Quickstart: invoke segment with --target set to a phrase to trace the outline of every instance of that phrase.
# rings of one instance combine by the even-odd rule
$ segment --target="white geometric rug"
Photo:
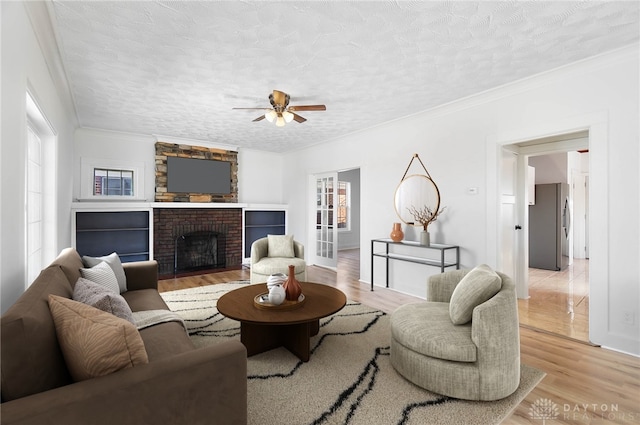
[[[248,358],[248,423],[254,425],[351,424],[355,425],[410,424],[498,424],[509,415],[544,376],[543,372],[522,364],[521,385],[513,395],[495,402],[475,402],[453,399],[426,391],[412,384],[396,373],[389,361],[389,316],[380,311],[354,302],[348,302],[344,309],[334,315],[321,320],[319,334],[311,339],[311,360],[305,364],[283,347]],[[216,309],[216,301],[227,291],[249,284],[243,281],[161,293],[171,310],[183,316],[196,347],[214,344],[230,339],[239,339],[239,322],[223,317]]]

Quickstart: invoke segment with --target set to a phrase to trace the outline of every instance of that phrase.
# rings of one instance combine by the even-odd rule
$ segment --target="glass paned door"
[[[315,176],[315,208],[313,222],[315,227],[314,260],[315,264],[327,267],[337,268],[337,214],[335,214],[337,198],[337,173],[328,173]]]

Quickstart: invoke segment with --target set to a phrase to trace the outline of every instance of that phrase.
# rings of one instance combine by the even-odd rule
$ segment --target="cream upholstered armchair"
[[[295,276],[298,281],[306,281],[306,263],[304,259],[304,245],[299,242],[293,240],[293,236],[289,235],[267,235],[267,237],[256,240],[251,247],[251,258],[250,279],[251,283],[259,283],[266,282],[268,277],[272,274],[281,273],[288,275],[289,271],[289,265],[294,265]]]
[[[431,276],[428,280],[427,291],[427,301],[400,306],[391,316],[391,362],[397,372],[413,383],[430,391],[456,398],[472,400],[498,400],[511,394],[518,388],[520,377],[520,349],[517,301],[514,283],[511,278],[482,264],[470,271],[457,270]]]

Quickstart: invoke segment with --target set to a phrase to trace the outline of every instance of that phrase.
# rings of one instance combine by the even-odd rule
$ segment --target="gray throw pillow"
[[[462,278],[454,290],[451,297],[449,307],[449,311],[452,322],[456,325],[460,325],[465,324],[471,321],[474,308],[493,297],[501,289],[502,283],[502,279],[488,266],[483,264],[474,268]]]
[[[268,241],[268,257],[280,257],[291,258],[295,257],[293,243],[293,235],[267,235]]]
[[[84,278],[101,285],[110,290],[116,294],[120,293],[119,287],[116,276],[110,266],[105,262],[102,261],[93,267],[89,268],[80,268],[81,276]]]
[[[107,256],[97,257],[83,256],[82,260],[85,267],[92,267],[96,266],[99,262],[106,262],[110,266],[114,273],[118,282],[119,292],[122,293],[127,291],[127,287],[126,276],[120,259],[117,253],[115,252]]]
[[[77,281],[74,287],[73,300],[89,305],[103,311],[114,315],[135,324],[131,309],[124,298],[120,295],[115,293],[101,285],[81,277]]]

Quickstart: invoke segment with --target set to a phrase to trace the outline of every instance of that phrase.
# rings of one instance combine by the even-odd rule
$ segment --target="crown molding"
[[[79,116],[75,105],[75,101],[68,81],[66,70],[62,61],[62,57],[60,53],[57,33],[54,26],[55,15],[52,10],[52,4],[50,0],[45,1],[27,1],[23,2],[26,12],[31,23],[32,29],[35,35],[48,68],[49,73],[60,96],[62,103],[66,105],[71,116],[73,116],[77,125],[80,123]]]

